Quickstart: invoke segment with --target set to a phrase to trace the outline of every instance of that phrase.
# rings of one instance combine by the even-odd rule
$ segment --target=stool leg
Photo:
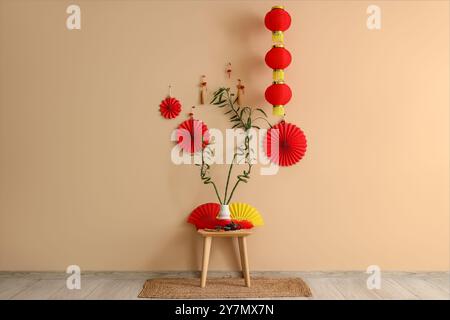
[[[203,256],[202,266],[201,281],[201,288],[204,288],[206,285],[206,280],[208,269],[209,260],[212,238],[210,237],[204,237]]]
[[[244,258],[241,237],[238,237],[239,252],[240,256],[240,261],[242,273],[242,277],[245,278],[245,277],[244,268],[245,270],[244,259],[246,258]]]
[[[246,287],[250,287],[250,280],[249,267],[247,250],[246,237],[238,237],[241,260],[242,268],[242,269],[245,280]]]

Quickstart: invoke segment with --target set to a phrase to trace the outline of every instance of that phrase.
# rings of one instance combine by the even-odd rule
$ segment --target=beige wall
[[[236,85],[225,78],[224,65],[231,60],[234,76],[245,80],[247,103],[270,110],[262,95],[272,75],[262,59],[270,46],[270,35],[261,21],[273,2],[194,1],[0,1],[0,270],[64,270],[68,264],[79,264],[83,270],[195,270],[199,268],[201,243],[192,226],[184,221],[195,205],[215,200],[212,190],[200,182],[197,167],[170,163],[170,133],[186,116],[189,106],[197,103],[199,76],[206,73],[210,90],[223,85]],[[449,266],[449,12],[448,1],[291,1],[284,3],[294,19],[285,43],[293,55],[293,62],[285,75],[294,92],[287,119],[303,128],[310,143],[306,158],[297,166],[285,168],[274,176],[253,175],[249,183],[240,187],[235,200],[248,202],[261,210],[267,225],[257,230],[249,242],[251,265],[253,270],[362,270],[374,263],[386,270],[446,270]],[[172,121],[163,120],[156,111],[169,83],[185,107],[181,117]],[[213,244],[211,269],[234,270],[239,266],[231,244],[220,240]],[[68,31],[65,27],[66,5],[77,2],[82,8],[82,31]],[[382,31],[369,31],[366,27],[366,7],[374,2],[382,7]],[[209,105],[198,109],[198,115],[211,125],[224,126],[227,119]],[[217,180],[222,187],[225,178],[219,169]]]

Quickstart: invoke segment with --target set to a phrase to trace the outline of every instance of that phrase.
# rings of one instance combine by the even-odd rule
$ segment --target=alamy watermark
[[[366,281],[367,288],[370,290],[377,289],[377,290],[381,289],[381,270],[379,266],[377,265],[371,265],[367,267],[366,273],[370,274]]]
[[[366,13],[370,15],[367,18],[366,25],[369,30],[380,30],[381,28],[381,9],[379,6],[375,5],[369,5],[367,8]]]
[[[279,158],[279,140],[274,138],[267,143],[266,141],[267,129],[250,129],[246,131],[239,129],[225,129],[225,136],[222,130],[212,128],[208,129],[207,134],[208,143],[202,149],[202,140],[206,138],[204,133],[202,136],[201,125],[193,129],[193,133],[184,129],[177,129],[172,132],[171,137],[171,141],[181,142],[185,145],[191,146],[195,152],[189,152],[178,143],[171,149],[171,162],[177,165],[186,164],[201,164],[203,161],[209,165],[216,164],[244,164],[248,162],[261,165],[260,172],[261,175],[273,175],[277,174],[279,167],[276,160]],[[248,154],[240,150],[247,136],[249,139],[249,149]],[[276,137],[278,130],[272,129],[272,136]],[[273,150],[269,158],[267,155],[267,149]],[[264,146],[266,142],[269,146]]]
[[[66,26],[68,30],[80,30],[81,28],[81,10],[79,6],[74,4],[67,6],[66,13],[70,15],[66,18]]]
[[[77,265],[69,265],[66,270],[66,274],[67,273],[71,275],[66,279],[66,285],[67,289],[71,290],[76,289],[78,290],[81,289],[81,270],[79,266]]]

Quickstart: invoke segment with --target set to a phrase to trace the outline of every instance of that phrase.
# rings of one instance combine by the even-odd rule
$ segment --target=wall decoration
[[[284,120],[279,123],[268,130],[264,143],[264,146],[267,157],[273,162],[281,166],[290,166],[300,161],[303,157],[306,151],[307,145],[307,140],[302,130],[295,125],[290,123],[286,123]]]
[[[208,146],[210,136],[209,134],[207,125],[203,122],[199,120],[194,119],[193,114],[194,113],[190,113],[190,118],[179,125],[177,132],[177,142],[182,150],[190,153],[194,153],[204,149],[207,144]]]
[[[230,206],[231,218],[237,220],[237,221],[244,220],[249,222],[254,226],[262,226],[264,223],[263,219],[258,210],[250,205],[243,203],[232,203]]]
[[[264,22],[267,28],[272,31],[272,39],[274,43],[284,43],[284,36],[283,32],[289,28],[291,24],[291,18],[288,12],[284,10],[284,6],[275,6],[266,14]]]
[[[182,107],[180,101],[175,98],[171,97],[171,87],[169,84],[169,93],[167,97],[163,100],[162,101],[159,109],[162,116],[167,119],[171,119],[175,118],[180,114],[181,110]]]
[[[203,105],[207,99],[207,87],[206,76],[204,75],[203,74],[201,78],[200,89],[200,104],[202,104]]]
[[[274,45],[272,49],[268,51],[265,57],[265,61],[268,66],[273,69],[283,69],[287,68],[290,64],[292,60],[291,54],[288,50],[284,48],[284,45]]]
[[[284,69],[290,65],[292,58],[290,52],[284,48],[284,33],[290,26],[291,22],[291,18],[288,12],[281,6],[275,6],[265,15],[265,24],[268,29],[272,31],[272,40],[274,44],[271,50],[268,51],[265,57],[265,61],[268,66],[273,69],[273,84],[267,88],[265,96],[267,101],[273,105],[273,114],[279,116],[285,116],[285,110],[284,105],[288,103],[292,94],[290,88],[284,82]]]
[[[237,87],[237,95],[236,102],[238,105],[242,105],[243,101],[243,98],[245,86],[242,83],[241,79],[238,79],[238,83],[236,87]]]
[[[291,101],[292,92],[289,86],[284,83],[284,70],[291,64],[292,58],[291,54],[283,45],[284,38],[283,33],[289,28],[291,21],[289,14],[281,6],[276,6],[266,15],[265,24],[273,33],[274,45],[265,56],[266,64],[273,69],[273,83],[265,90],[265,98],[273,107],[273,114],[284,117],[275,127],[268,121],[266,112],[260,108],[244,107],[242,99],[245,87],[239,78],[236,87],[236,93],[225,87],[220,88],[214,92],[210,103],[223,111],[229,118],[231,129],[242,129],[246,135],[242,142],[235,147],[233,160],[229,165],[224,191],[220,192],[211,174],[211,166],[205,159],[205,154],[209,155],[213,152],[210,148],[208,127],[200,121],[195,119],[192,111],[189,119],[185,121],[178,127],[177,138],[178,143],[184,152],[195,153],[200,151],[201,163],[197,163],[200,170],[200,178],[204,184],[211,185],[217,198],[217,203],[206,203],[195,208],[188,217],[188,222],[193,224],[199,229],[209,229],[232,230],[250,228],[264,224],[262,217],[256,208],[244,203],[230,203],[240,183],[248,183],[252,171],[253,161],[251,157],[250,138],[249,131],[254,128],[259,130],[261,124],[270,126],[263,143],[264,150],[271,161],[281,166],[290,166],[301,160],[305,153],[307,145],[305,136],[302,130],[293,124],[285,122],[284,106]],[[203,74],[200,85],[200,99],[202,104],[206,103],[207,93],[207,85],[206,78]],[[238,155],[243,158],[239,164],[245,166],[233,179],[233,170],[237,164],[236,159]],[[227,63],[226,74],[231,78],[231,63]],[[202,139],[194,139],[197,134]]]
[[[265,93],[265,97],[267,101],[276,107],[277,106],[281,106],[287,104],[290,100],[292,96],[292,92],[290,88],[287,84],[281,83],[274,83],[266,89]]]
[[[282,117],[282,121],[268,130],[264,144],[265,151],[267,156],[272,162],[281,166],[290,166],[301,160],[305,153],[307,145],[305,136],[302,130],[293,124],[285,123],[285,105],[290,102],[292,96],[292,92],[290,88],[284,81],[285,76],[284,71],[292,62],[292,58],[291,54],[284,46],[284,32],[291,26],[291,18],[288,12],[281,6],[275,6],[265,15],[265,26],[274,33],[272,39],[275,45],[265,54],[265,61],[268,66],[273,69],[273,83],[265,90],[265,98],[273,107],[273,114]]]
[[[232,69],[231,67],[231,63],[228,63],[226,68],[226,72],[229,79],[231,78]]]

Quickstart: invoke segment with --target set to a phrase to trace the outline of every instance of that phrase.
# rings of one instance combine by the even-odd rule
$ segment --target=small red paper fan
[[[160,107],[160,112],[163,117],[167,119],[172,119],[178,116],[181,111],[181,104],[178,100],[174,98],[169,96],[161,102]]]
[[[209,142],[209,136],[208,127],[201,121],[192,118],[181,123],[177,130],[177,139],[178,143],[183,150],[187,152],[194,153],[203,149]]]
[[[205,203],[195,208],[188,217],[187,222],[195,225],[197,229],[203,229],[208,228],[212,229],[216,227],[217,223],[216,217],[220,210],[220,205],[217,203]]]
[[[281,166],[290,166],[301,160],[306,152],[307,144],[306,138],[302,130],[293,124],[282,121],[270,129],[268,129],[264,145],[267,157],[273,162]]]

